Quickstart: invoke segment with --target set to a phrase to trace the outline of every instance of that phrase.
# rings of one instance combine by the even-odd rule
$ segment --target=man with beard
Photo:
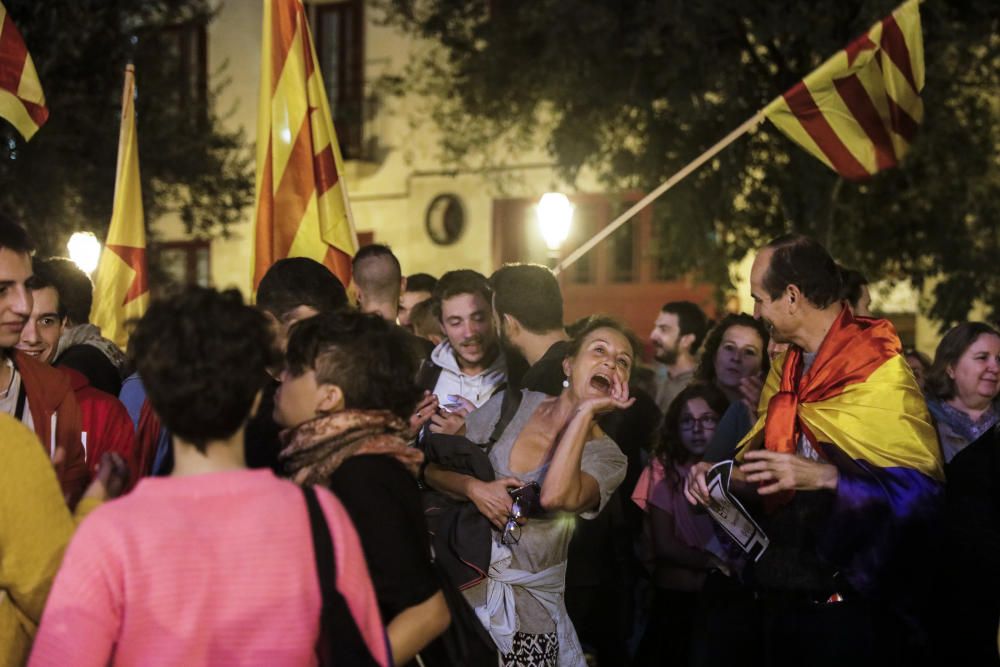
[[[429,427],[432,432],[454,433],[462,428],[466,414],[486,402],[506,378],[506,363],[494,332],[491,302],[492,294],[486,278],[478,272],[466,269],[448,272],[442,276],[434,290],[435,303],[446,339],[436,346],[418,374],[418,383],[435,397],[437,406],[426,400],[418,406],[417,420],[426,419],[424,412],[432,411]]]
[[[665,365],[667,373],[658,389],[656,402],[661,412],[665,414],[673,400],[692,380],[697,364],[697,353],[709,327],[708,319],[700,307],[689,301],[666,302],[657,318],[650,336],[650,340],[654,348],[655,359]]]
[[[934,522],[943,500],[942,456],[924,399],[905,361],[894,327],[886,319],[856,318],[842,300],[840,275],[827,250],[811,238],[788,234],[762,248],[752,266],[750,282],[756,315],[779,341],[790,342],[788,350],[774,362],[762,393],[757,423],[736,448],[733,488],[758,519],[771,544],[742,571],[740,579],[753,589],[753,608],[727,611],[725,618],[702,619],[700,626],[711,631],[694,640],[699,658],[691,664],[720,665],[734,658],[757,665],[905,664],[918,661],[913,653],[921,640],[910,625],[928,595],[919,583],[931,569],[925,561],[937,529]],[[705,476],[709,463],[698,463],[690,470],[684,492],[693,504],[710,502]]]

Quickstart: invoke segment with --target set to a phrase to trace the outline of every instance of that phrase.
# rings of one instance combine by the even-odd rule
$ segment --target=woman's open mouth
[[[604,394],[610,394],[612,385],[612,382],[610,377],[601,373],[598,373],[590,378],[590,386]]]

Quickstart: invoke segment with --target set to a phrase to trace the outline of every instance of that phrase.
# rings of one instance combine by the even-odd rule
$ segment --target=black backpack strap
[[[302,489],[308,511],[314,552],[322,600],[319,637],[316,649],[319,665],[324,667],[334,665],[355,665],[367,667],[378,665],[367,646],[345,600],[336,587],[336,560],[329,528],[313,487],[305,485]]]
[[[521,390],[509,384],[505,388],[502,400],[500,417],[488,439],[487,451],[491,450],[502,435],[504,431],[518,410],[523,395]]]

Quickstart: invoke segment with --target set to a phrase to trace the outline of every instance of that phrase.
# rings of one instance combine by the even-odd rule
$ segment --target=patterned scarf
[[[128,364],[124,354],[115,343],[103,337],[99,328],[92,324],[86,323],[65,329],[58,342],[56,359],[68,348],[80,344],[90,345],[101,351],[116,368],[123,378]]]
[[[416,477],[423,459],[423,452],[406,445],[411,436],[407,422],[388,411],[349,409],[318,417],[281,433],[283,448],[278,457],[285,472],[295,483],[302,485],[325,484],[337,468],[351,456],[366,454],[383,454],[395,457]]]

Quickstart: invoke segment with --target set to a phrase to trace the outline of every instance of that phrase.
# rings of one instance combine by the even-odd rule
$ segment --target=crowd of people
[[[90,279],[68,259],[37,257],[23,227],[0,216],[0,665],[447,665],[548,667],[685,665],[998,664],[1000,480],[1000,332],[987,322],[965,322],[945,333],[933,360],[902,346],[890,321],[872,316],[866,281],[808,237],[788,234],[759,249],[750,278],[755,312],[709,315],[695,303],[674,300],[650,315],[653,364],[645,363],[643,342],[613,317],[597,313],[567,324],[558,280],[543,265],[507,264],[488,277],[469,269],[407,276],[387,245],[367,245],[354,256],[352,285],[345,286],[323,265],[302,257],[278,260],[261,280],[252,306],[237,291],[190,287],[154,300],[121,351],[87,320],[93,297]],[[750,550],[720,523],[719,469],[729,470],[726,491],[754,521],[765,548]]]

